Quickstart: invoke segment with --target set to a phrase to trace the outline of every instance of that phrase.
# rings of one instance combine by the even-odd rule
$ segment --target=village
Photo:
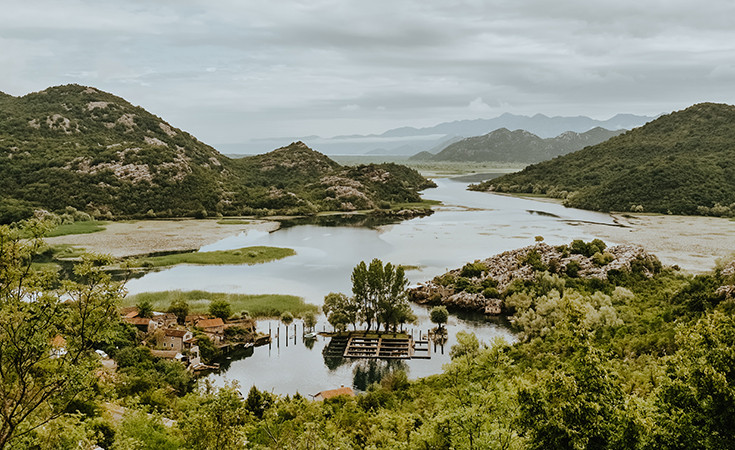
[[[122,321],[135,327],[141,340],[141,344],[151,349],[151,355],[160,358],[179,361],[184,364],[188,370],[195,373],[218,368],[218,364],[211,359],[214,354],[225,354],[235,351],[269,343],[270,335],[256,332],[256,321],[246,316],[232,317],[225,319],[203,314],[188,314],[182,317],[171,312],[143,311],[137,306],[121,308],[120,313]]]

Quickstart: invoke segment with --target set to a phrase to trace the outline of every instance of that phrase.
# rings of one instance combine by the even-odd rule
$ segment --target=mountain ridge
[[[612,131],[597,127],[583,133],[579,133],[572,131],[566,131],[553,138],[542,138],[525,130],[517,130],[511,131],[506,128],[501,128],[482,136],[472,137],[464,139],[449,145],[435,155],[430,156],[425,153],[414,154],[413,160],[449,161],[494,162],[508,162],[535,163],[578,150],[586,146],[597,144],[621,133],[621,130]]]
[[[233,215],[278,213],[311,214],[326,210],[370,209],[380,205],[421,201],[417,191],[431,184],[418,174],[392,166],[374,165],[357,174],[298,141],[265,154],[237,159],[230,159],[188,133],[120,97],[89,87],[72,84],[53,87],[20,97],[0,95],[0,222],[9,222],[28,217],[36,209],[62,210],[69,206],[101,218],[205,216],[211,214]]]
[[[661,117],[641,127],[624,133],[599,144],[554,159],[529,166],[517,173],[507,175],[471,187],[475,190],[542,194],[565,199],[566,206],[605,211],[639,211],[680,214],[696,214],[730,216],[735,214],[735,106],[715,103],[701,103]]]

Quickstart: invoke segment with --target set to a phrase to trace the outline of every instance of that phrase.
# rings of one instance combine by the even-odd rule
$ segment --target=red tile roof
[[[133,325],[148,325],[151,319],[147,318],[142,318],[140,317],[128,318],[127,317],[123,319],[124,321]]]
[[[224,326],[224,321],[220,318],[215,318],[213,319],[206,319],[200,320],[196,322],[196,326],[202,328],[211,328],[220,327]]]
[[[351,387],[343,387],[331,390],[327,390],[319,392],[315,397],[319,397],[322,399],[327,399],[343,395],[354,397],[355,393]]]

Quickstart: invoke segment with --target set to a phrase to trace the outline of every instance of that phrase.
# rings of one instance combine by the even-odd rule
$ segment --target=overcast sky
[[[0,18],[0,90],[17,96],[60,84],[75,83],[94,86],[121,96],[211,144],[239,142],[261,137],[379,133],[398,126],[428,126],[451,120],[494,117],[506,112],[519,114],[584,115],[604,120],[617,113],[655,114],[679,109],[704,100],[735,104],[735,3],[731,0],[651,0],[579,1],[517,0],[498,1],[408,0],[276,0],[3,0]]]

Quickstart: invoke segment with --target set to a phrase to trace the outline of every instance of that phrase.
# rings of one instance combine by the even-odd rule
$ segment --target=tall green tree
[[[63,414],[68,405],[93,392],[90,387],[94,380],[94,369],[98,363],[94,353],[94,345],[107,339],[117,318],[115,306],[123,291],[122,285],[111,280],[110,276],[101,270],[101,266],[110,262],[110,257],[86,255],[75,269],[76,282],[59,280],[55,274],[33,271],[32,260],[44,247],[41,237],[49,227],[41,221],[33,220],[17,227],[0,226],[0,400],[0,449],[12,448],[15,441]]]
[[[353,270],[351,279],[353,284],[353,292],[355,301],[360,305],[360,316],[367,325],[369,331],[375,323],[377,331],[382,324],[387,330],[391,326],[394,330],[401,321],[407,319],[406,308],[408,304],[406,290],[408,283],[403,268],[399,266],[393,266],[390,262],[384,265],[380,259],[373,259],[368,266],[364,261],[359,263]]]

